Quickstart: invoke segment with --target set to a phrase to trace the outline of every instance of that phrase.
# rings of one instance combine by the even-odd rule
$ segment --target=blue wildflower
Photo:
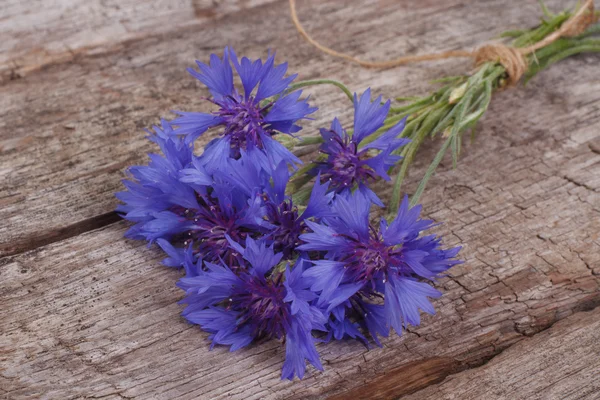
[[[242,243],[248,235],[256,237],[267,231],[262,226],[263,210],[260,197],[245,195],[245,191],[207,171],[193,154],[192,145],[186,143],[181,137],[172,135],[169,123],[162,120],[162,128],[155,127],[155,134],[149,138],[161,147],[163,155],[150,154],[151,161],[148,166],[139,166],[130,168],[130,173],[135,180],[124,180],[127,191],[117,193],[117,197],[125,203],[118,206],[117,211],[122,213],[123,217],[136,223],[125,233],[128,237],[147,240],[151,243],[158,240],[161,247],[167,251],[164,242],[180,243],[184,246],[192,245],[194,254],[202,256],[205,260],[215,262],[222,258],[232,265],[239,256],[229,245],[226,235]],[[166,262],[172,266],[181,266],[173,259]]]
[[[332,194],[326,194],[329,184],[321,184],[318,178],[312,189],[310,197],[304,210],[301,212],[291,196],[285,195],[285,189],[290,177],[286,166],[282,163],[272,177],[273,186],[267,185],[263,186],[263,198],[265,210],[265,218],[271,230],[265,235],[265,239],[274,245],[277,250],[282,252],[286,258],[290,258],[297,253],[297,246],[301,244],[300,235],[308,231],[307,222],[311,219],[318,220],[331,214],[329,204],[332,198]]]
[[[297,255],[296,247],[300,244],[299,236],[309,230],[305,222],[310,219],[319,219],[331,214],[330,203],[334,193],[327,193],[329,183],[321,184],[319,179],[315,182],[305,208],[301,210],[294,202],[291,196],[287,195],[286,191],[290,178],[290,174],[287,164],[283,161],[275,168],[271,167],[264,153],[258,151],[248,152],[242,151],[240,159],[228,159],[227,168],[217,173],[224,181],[228,181],[231,185],[243,191],[244,196],[255,198],[260,198],[260,213],[255,214],[257,224],[261,226],[264,240],[275,247],[275,251],[283,253],[285,259],[290,259]]]
[[[192,221],[193,225],[188,229],[184,244],[192,243],[196,253],[208,261],[216,262],[221,258],[233,266],[239,255],[233,251],[227,240],[227,235],[240,243],[248,236],[259,237],[264,231],[260,223],[261,208],[259,198],[246,197],[236,188],[222,182],[213,182],[212,186],[206,189],[206,193],[197,195],[200,207],[187,209],[184,213],[186,220]]]
[[[387,173],[388,169],[397,164],[401,157],[392,153],[410,140],[397,137],[405,127],[405,118],[399,122],[372,142],[361,146],[361,142],[382,127],[390,107],[390,101],[381,106],[381,95],[371,103],[371,92],[368,88],[359,98],[354,94],[354,129],[351,136],[345,131],[336,117],[333,121],[329,129],[320,129],[324,142],[320,148],[320,152],[328,156],[325,160],[316,162],[317,166],[313,169],[313,173],[319,172],[323,178],[331,181],[331,188],[338,193],[347,192],[356,189],[360,190],[376,204],[384,206],[368,185],[377,178],[390,179]]]
[[[326,342],[330,341],[332,337],[338,340],[348,337],[362,341],[365,345],[369,346],[367,340],[360,330],[357,322],[352,321],[348,318],[346,318],[346,309],[344,305],[340,305],[331,309],[331,314],[327,323],[326,326],[328,330],[328,335],[324,341]]]
[[[352,313],[377,341],[377,335],[386,336],[391,326],[399,335],[408,324],[419,325],[419,309],[431,314],[435,312],[427,297],[438,297],[442,294],[426,282],[461,261],[453,259],[461,248],[457,247],[447,250],[440,249],[440,239],[433,235],[420,237],[421,232],[434,226],[432,221],[419,218],[421,206],[409,208],[407,197],[402,203],[395,219],[389,223],[383,218],[378,227],[369,223],[370,200],[357,190],[354,194],[336,196],[332,206],[335,216],[324,219],[321,223],[306,222],[312,232],[303,234],[299,237],[304,243],[297,248],[302,251],[319,251],[326,255],[322,259],[313,261],[314,266],[306,270],[304,276],[311,280],[311,290],[320,293],[321,300],[328,304],[329,312],[342,304]]]
[[[220,166],[224,157],[239,158],[241,150],[250,150],[256,148],[263,150],[272,158],[274,164],[284,161],[292,165],[302,162],[272,137],[277,133],[292,134],[300,130],[297,122],[317,110],[309,106],[305,99],[300,99],[301,91],[289,92],[290,85],[297,75],[286,77],[287,63],[275,65],[274,56],[270,54],[265,61],[259,60],[252,61],[244,56],[240,61],[232,49],[226,47],[222,59],[212,53],[209,65],[197,61],[199,71],[189,68],[189,73],[207,86],[212,96],[209,100],[219,108],[212,113],[186,112],[176,111],[179,117],[171,122],[177,127],[175,134],[186,135],[188,143],[194,140],[210,128],[222,126],[221,136],[207,145],[202,156],[202,161],[205,165]],[[243,95],[234,87],[232,63],[242,82]]]
[[[193,152],[191,145],[186,144],[182,139],[172,135],[172,128],[167,121],[161,120],[161,127],[153,126],[154,134],[150,132],[149,140],[159,145],[163,155],[149,154],[151,161],[147,166],[134,166],[129,169],[129,174],[133,179],[123,181],[127,191],[117,193],[116,197],[125,203],[118,206],[117,211],[126,219],[136,223],[129,229],[125,236],[136,239],[145,239],[151,242],[159,238],[166,238],[186,232],[191,226],[193,222],[181,220],[179,210],[199,207],[194,189],[188,185],[180,181],[178,173],[192,162]],[[206,184],[210,183],[210,177],[206,175],[198,178]]]
[[[286,343],[286,357],[282,371],[282,379],[292,379],[297,375],[301,380],[304,375],[307,360],[319,370],[323,370],[311,333],[313,329],[324,330],[324,316],[321,310],[312,304],[317,295],[309,290],[308,281],[302,276],[305,262],[301,257],[291,270],[288,264],[284,269],[279,265],[283,255],[275,252],[263,242],[247,238],[245,249],[232,239],[230,243],[243,257],[245,268],[235,273],[224,263],[216,264],[205,262],[203,269],[198,262],[194,263],[187,262],[186,277],[180,279],[178,286],[186,291],[186,297],[181,301],[187,305],[182,315],[191,323],[200,325],[202,329],[210,333],[211,348],[215,345],[227,345],[234,351],[260,339],[277,339]]]

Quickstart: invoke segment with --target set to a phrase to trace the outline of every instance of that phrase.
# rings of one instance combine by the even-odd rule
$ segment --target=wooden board
[[[600,374],[600,309],[594,311],[578,313],[559,322],[551,328],[531,338],[526,339],[513,346],[484,366],[463,372],[448,378],[443,383],[431,386],[412,395],[403,398],[407,400],[474,399],[571,399],[596,398],[600,397],[600,382],[596,379]]]
[[[0,4],[0,13],[1,17],[0,34],[3,39],[0,45],[0,81],[17,79],[52,64],[60,64],[71,61],[84,55],[95,54],[109,50],[120,42],[134,40],[150,35],[161,34],[172,30],[175,26],[179,28],[215,20],[229,13],[268,3],[273,0],[249,0],[245,1],[227,0],[179,0],[164,2],[153,0],[149,1],[57,0],[51,2],[36,0],[25,2],[17,0],[6,0]]]
[[[473,144],[466,146],[457,170],[445,162],[423,199],[427,215],[445,223],[440,229],[449,245],[462,243],[465,262],[437,283],[445,295],[435,303],[438,313],[404,335],[386,340],[383,348],[368,351],[357,342],[347,341],[318,346],[326,368],[324,374],[311,369],[303,382],[278,380],[284,352],[278,343],[265,343],[231,354],[221,347],[209,352],[205,335],[179,317],[181,292],[173,285],[181,272],[160,267],[161,253],[121,237],[127,226],[112,213],[125,167],[145,161],[149,147],[141,130],[175,109],[203,109],[206,92],[185,73],[185,67],[230,43],[240,53],[258,57],[270,46],[303,79],[326,77],[340,79],[359,92],[368,86],[386,96],[421,94],[431,90],[428,80],[469,70],[468,62],[454,60],[379,71],[362,69],[322,55],[300,40],[289,22],[286,1],[272,4],[252,3],[188,25],[150,33],[142,27],[135,38],[114,39],[67,61],[21,71],[20,78],[6,81],[0,86],[0,252],[0,303],[0,394],[8,398],[234,398],[318,398],[380,393],[390,399],[450,379],[421,393],[431,396],[468,393],[470,376],[485,380],[517,360],[515,353],[523,345],[542,358],[537,347],[547,332],[557,332],[574,352],[594,338],[595,314],[581,313],[600,305],[600,81],[597,56],[581,56],[554,66],[527,85],[497,94]],[[300,16],[317,38],[338,49],[373,59],[414,52],[477,46],[504,29],[535,25],[540,14],[535,1],[419,1],[341,2],[300,1]],[[349,108],[342,94],[325,87],[309,91],[321,111],[305,130],[310,133],[337,114],[349,118]],[[431,141],[420,158],[407,187],[410,191],[440,143]],[[593,388],[590,374],[582,373],[563,378],[560,388],[572,388],[580,381]],[[495,381],[500,394],[518,390],[519,382]],[[578,326],[587,333],[579,348],[570,329]],[[581,358],[579,365],[596,372],[592,358]],[[566,7],[568,1],[548,2],[556,10]],[[560,355],[563,350],[558,344],[550,353]],[[550,364],[544,374],[557,377]],[[523,364],[521,371],[532,371],[533,364]]]
[[[289,61],[291,70],[299,73],[301,79],[328,77],[347,82],[358,92],[372,86],[376,92],[391,95],[412,95],[432,90],[427,81],[449,74],[459,74],[469,69],[470,64],[463,60],[412,66],[384,71],[367,70],[321,55],[300,39],[291,26],[285,1],[275,6],[267,4],[229,15],[211,23],[203,22],[171,32],[101,47],[70,62],[47,65],[44,70],[9,82],[1,87],[0,106],[0,171],[2,180],[0,220],[8,222],[0,226],[0,254],[16,253],[56,239],[56,232],[87,221],[113,210],[116,204],[113,193],[120,189],[124,169],[130,165],[147,161],[146,154],[150,149],[142,129],[158,122],[159,117],[172,117],[171,109],[207,109],[202,97],[208,94],[185,70],[197,59],[206,59],[211,52],[220,52],[226,43],[234,46],[241,55],[262,56],[268,48],[277,49],[280,59]],[[471,14],[480,16],[463,33],[464,25],[454,21],[464,19],[465,6],[457,0],[453,0],[436,7],[427,2],[411,1],[398,6],[395,2],[376,4],[356,2],[350,7],[339,7],[337,2],[308,4],[310,13],[319,16],[306,24],[318,37],[345,32],[353,41],[330,43],[337,48],[364,53],[366,57],[378,58],[415,51],[418,46],[425,51],[436,50],[431,37],[445,38],[437,48],[474,46],[490,38],[488,14],[499,14],[497,32],[510,27],[536,24],[539,11],[534,3],[526,13],[490,3],[471,2]],[[323,109],[306,129],[309,133],[326,124],[337,114],[348,117],[349,107],[340,93],[327,87],[311,90],[316,103]],[[355,14],[361,16],[361,21],[344,28],[341,21],[352,21]],[[387,38],[384,45],[374,46],[374,39],[381,41]],[[278,24],[264,29],[265,20]],[[586,94],[593,96],[592,86]],[[376,29],[380,24],[388,28]]]

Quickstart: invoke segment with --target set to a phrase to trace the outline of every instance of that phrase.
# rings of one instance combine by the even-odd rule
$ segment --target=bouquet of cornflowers
[[[388,172],[401,161],[401,149],[411,141],[402,137],[406,117],[386,125],[391,103],[379,97],[372,100],[370,90],[352,96],[344,87],[354,104],[353,128],[347,131],[337,118],[320,131],[320,154],[301,168],[302,162],[286,145],[302,128],[297,124],[318,110],[310,106],[299,88],[310,83],[293,83],[296,75],[286,76],[287,64],[276,65],[274,54],[263,60],[239,59],[231,48],[225,48],[223,57],[212,54],[208,65],[197,61],[198,70],[189,69],[189,73],[209,88],[214,111],[210,113],[177,111],[178,118],[154,127],[147,138],[159,146],[162,154],[150,154],[149,165],[129,168],[130,180],[123,181],[127,190],[116,194],[123,203],[117,210],[133,224],[125,236],[157,244],[168,255],[163,264],[186,271],[176,286],[185,291],[183,317],[210,334],[211,346],[224,345],[234,351],[260,340],[275,339],[286,345],[281,379],[303,378],[307,361],[322,371],[315,342],[351,338],[381,346],[380,337],[388,337],[392,328],[400,335],[407,326],[420,324],[420,312],[435,313],[429,300],[442,294],[431,285],[440,274],[459,262],[456,258],[460,248],[443,249],[439,236],[421,234],[434,226],[434,221],[420,218],[421,206],[410,205],[406,196],[387,218],[371,219],[374,209],[386,206],[371,187],[379,179],[390,180]],[[194,141],[208,130],[218,130],[218,136],[206,145],[201,155],[194,154]],[[234,86],[234,70],[240,78],[241,88]]]

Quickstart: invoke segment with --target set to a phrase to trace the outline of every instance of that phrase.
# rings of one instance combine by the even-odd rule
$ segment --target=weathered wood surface
[[[144,36],[161,34],[172,30],[175,26],[179,28],[218,18],[231,12],[242,10],[258,5],[267,3],[273,0],[249,0],[245,1],[229,0],[207,0],[143,1],[132,0],[118,1],[94,0],[36,0],[25,2],[18,0],[5,0],[0,5],[0,34],[3,39],[0,43],[0,81],[16,79],[48,65],[69,62],[77,57],[109,51],[118,43],[137,39]]]
[[[406,400],[475,399],[563,399],[600,398],[600,383],[597,378],[600,373],[600,308],[589,312],[578,313],[559,322],[548,330],[522,341],[508,349],[489,363],[482,367],[466,371],[450,377],[440,384],[431,386],[415,394],[405,397]]]
[[[102,47],[92,54],[47,67],[43,70],[4,84],[0,101],[0,143],[2,154],[0,169],[3,179],[1,220],[7,221],[0,229],[0,255],[20,252],[35,245],[56,239],[56,231],[98,216],[113,209],[115,205],[114,193],[119,187],[123,169],[130,164],[145,162],[145,153],[152,148],[146,143],[142,129],[158,121],[159,116],[171,117],[169,109],[203,109],[207,104],[200,98],[208,94],[184,70],[197,58],[206,58],[212,51],[221,51],[225,44],[232,44],[239,52],[255,56],[264,55],[268,47],[277,49],[282,60],[288,60],[293,71],[298,72],[303,79],[326,76],[348,82],[358,91],[370,86],[379,93],[406,94],[423,93],[431,88],[427,81],[444,75],[462,73],[471,66],[463,60],[414,66],[386,71],[365,70],[318,53],[301,41],[290,23],[285,2],[280,2],[275,6],[268,4],[237,13],[208,24],[204,21],[172,32]],[[330,43],[337,48],[365,53],[365,57],[387,57],[390,52],[401,54],[421,47],[423,52],[443,48],[471,47],[490,39],[490,23],[497,25],[497,30],[537,23],[539,12],[535,3],[530,4],[529,13],[503,7],[495,2],[471,2],[469,12],[475,20],[464,22],[465,5],[457,0],[441,4],[412,0],[399,5],[395,2],[372,4],[349,3],[349,7],[341,7],[339,3],[308,3],[310,15],[320,16],[306,26],[320,36],[348,37],[353,39]],[[313,90],[316,103],[325,106],[312,128],[323,125],[342,109],[348,117],[348,107],[339,93],[328,88]]]
[[[466,147],[458,169],[441,168],[423,199],[427,214],[442,222],[447,244],[463,244],[465,262],[438,283],[445,295],[435,303],[439,313],[405,335],[384,341],[385,348],[368,351],[351,341],[318,346],[327,369],[323,374],[312,370],[302,382],[281,382],[278,378],[284,351],[277,343],[261,344],[233,354],[220,347],[209,353],[205,335],[179,318],[181,292],[173,286],[180,272],[159,267],[160,252],[121,238],[127,224],[115,221],[113,197],[126,166],[143,162],[149,149],[142,130],[173,109],[201,109],[204,92],[184,71],[193,61],[230,44],[240,53],[256,56],[273,47],[303,79],[329,77],[340,79],[358,91],[370,86],[383,95],[408,95],[429,92],[428,80],[467,70],[465,61],[448,61],[380,71],[365,70],[320,54],[299,40],[288,19],[286,2],[262,5],[253,2],[240,12],[223,13],[217,21],[207,16],[182,28],[175,25],[154,35],[140,27],[140,35],[117,43],[114,38],[66,62],[55,62],[43,68],[22,68],[17,77],[0,85],[0,250],[4,256],[0,261],[0,394],[8,398],[259,398],[315,398],[378,393],[393,398],[450,378],[413,396],[462,393],[479,384],[467,378],[489,379],[516,358],[514,346],[524,346],[544,357],[533,345],[544,344],[545,329],[565,338],[564,351],[578,352],[592,339],[598,315],[581,313],[600,304],[600,80],[597,56],[585,56],[563,62],[540,75],[526,87],[498,93],[481,126],[476,143]],[[313,34],[334,48],[375,59],[412,52],[477,46],[504,29],[535,25],[540,15],[535,1],[421,1],[341,2],[300,1],[300,16]],[[347,118],[350,114],[342,95],[325,87],[310,91],[321,110],[307,130],[326,124],[336,112]],[[590,358],[581,358],[586,373],[563,377],[550,370],[546,374],[568,389],[580,381],[593,388],[591,380],[598,367]],[[417,165],[410,189],[436,149],[432,142]],[[588,342],[572,340],[571,326],[582,326]],[[514,392],[527,383],[514,380],[495,385]],[[42,47],[63,39],[33,35]],[[550,1],[552,9],[565,8],[569,1]],[[478,367],[508,348],[497,361]],[[564,350],[558,344],[550,353],[560,355]],[[521,370],[534,371],[528,363]],[[451,382],[465,382],[458,389]]]

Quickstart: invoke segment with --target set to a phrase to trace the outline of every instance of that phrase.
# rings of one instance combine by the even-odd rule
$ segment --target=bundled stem
[[[453,165],[456,166],[460,153],[464,133],[470,130],[473,139],[476,125],[488,108],[494,91],[505,86],[509,78],[505,67],[498,62],[485,62],[471,75],[445,78],[436,82],[445,84],[431,95],[419,98],[397,98],[398,103],[406,103],[391,108],[384,125],[379,132],[363,142],[363,146],[376,138],[404,117],[408,117],[407,124],[401,136],[411,139],[410,143],[397,151],[404,158],[395,177],[389,208],[390,213],[397,211],[402,195],[401,191],[403,182],[406,177],[420,147],[428,137],[434,137],[440,134],[443,140],[442,145],[426,171],[411,199],[411,205],[417,204],[428,182],[449,149],[451,153]],[[591,26],[582,34],[575,37],[560,38],[545,46],[538,49],[527,57],[529,67],[525,75],[525,82],[547,67],[565,58],[582,53],[600,52],[600,39],[593,37],[600,34],[600,23]],[[551,14],[543,4],[542,10],[545,17],[540,25],[534,29],[504,32],[501,37],[511,37],[513,48],[531,48],[544,41],[572,17],[573,13],[566,11],[559,14]],[[323,139],[319,137],[310,137],[297,144],[301,146],[320,143]],[[299,190],[308,181],[299,173],[299,179],[294,182],[294,189]],[[312,164],[305,167],[310,169]],[[344,92],[348,94],[347,88]]]
[[[415,121],[412,130],[405,131],[405,135],[413,140],[401,151],[404,158],[400,170],[395,179],[389,210],[396,211],[401,199],[401,187],[414,157],[426,136],[434,136],[441,132],[445,140],[423,177],[411,199],[411,204],[417,203],[428,182],[449,148],[451,150],[453,165],[456,166],[460,151],[463,134],[471,128],[474,136],[476,124],[486,111],[490,103],[493,91],[505,86],[507,77],[505,68],[498,63],[485,63],[471,76],[459,77],[431,96],[416,100],[405,106],[392,109],[388,118],[395,119],[399,116],[410,115],[409,120]],[[586,52],[600,52],[600,39],[591,38],[599,29],[598,24],[592,26],[583,34],[574,38],[561,38],[533,53],[528,60],[530,66],[525,76],[525,83],[542,70],[567,57]],[[556,30],[572,16],[568,11],[553,16],[545,10],[548,19],[542,20],[542,24],[535,29],[510,33],[514,39],[512,46],[518,48],[531,45],[542,40]]]

